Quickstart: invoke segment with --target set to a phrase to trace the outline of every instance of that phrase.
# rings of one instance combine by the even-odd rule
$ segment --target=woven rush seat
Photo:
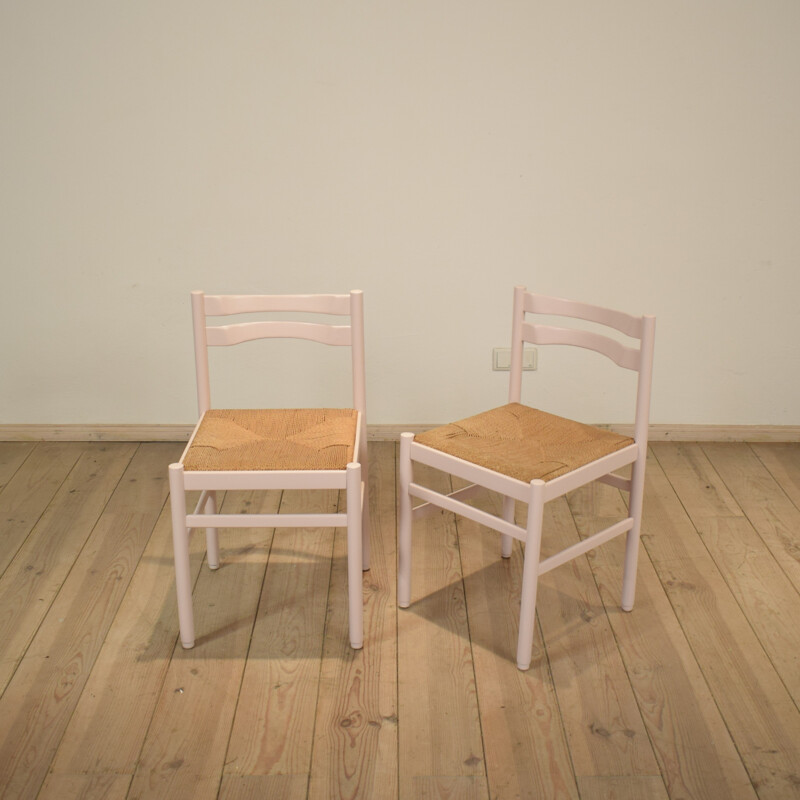
[[[183,460],[184,469],[191,471],[256,470],[344,470],[354,459],[358,412],[353,409],[326,409],[210,409],[204,414],[194,438]]]
[[[416,442],[527,483],[535,479],[548,481],[634,443],[634,439],[544,412],[518,403],[511,403],[462,420],[432,429],[415,437]]]

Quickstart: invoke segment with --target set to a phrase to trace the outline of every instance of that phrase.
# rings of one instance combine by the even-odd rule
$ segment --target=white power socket
[[[511,360],[511,348],[493,348],[492,370],[497,371],[509,371]],[[537,352],[536,348],[523,348],[522,370],[537,370]]]

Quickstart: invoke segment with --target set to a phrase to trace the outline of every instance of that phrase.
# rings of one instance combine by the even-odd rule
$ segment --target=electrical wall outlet
[[[509,371],[511,360],[511,348],[493,348],[493,356],[492,367],[494,371]],[[524,348],[523,352],[522,367],[523,371],[537,370],[537,352],[536,348]]]

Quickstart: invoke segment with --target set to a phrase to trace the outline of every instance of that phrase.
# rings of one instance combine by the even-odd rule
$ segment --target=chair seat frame
[[[467,518],[501,534],[501,555],[510,558],[514,538],[524,543],[523,573],[516,661],[520,671],[530,668],[534,631],[536,598],[539,576],[625,533],[626,549],[623,571],[622,608],[627,611],[633,608],[640,533],[649,412],[655,318],[650,316],[636,317],[585,304],[530,294],[520,285],[514,291],[511,368],[509,402],[520,402],[523,343],[568,344],[600,351],[620,366],[639,372],[633,443],[548,481],[533,479],[529,483],[416,442],[412,433],[401,433],[399,461],[398,555],[398,606],[408,608],[411,602],[411,549],[412,523],[439,508]],[[544,504],[596,480],[630,493],[628,516],[545,559],[540,560]],[[526,323],[525,313],[554,314],[580,318],[607,325],[640,340],[640,348],[626,348],[616,340],[592,332]],[[458,477],[470,485],[445,495],[414,481],[413,463],[424,465]],[[503,498],[501,518],[465,502],[483,490],[498,492]],[[525,528],[515,523],[515,500],[528,504]],[[615,473],[632,465],[630,479]],[[412,497],[424,502],[412,508]]]
[[[189,538],[196,529],[205,528],[208,567],[215,571],[220,565],[218,528],[292,527],[297,528],[344,527],[347,531],[349,639],[354,650],[363,647],[363,612],[362,571],[369,569],[369,503],[366,435],[363,330],[363,293],[357,290],[346,295],[208,296],[199,291],[192,294],[200,418],[179,461],[169,466],[169,476],[178,609],[181,645],[188,650],[195,645],[195,635],[189,550]],[[333,345],[348,345],[352,347],[354,407],[357,411],[353,460],[344,469],[300,470],[187,470],[183,462],[211,405],[206,346],[228,346],[258,338],[302,338]],[[240,490],[294,490],[344,490],[347,511],[335,513],[228,514],[217,513],[217,491]],[[351,326],[298,322],[253,322],[227,326],[206,327],[206,315],[236,314],[263,311],[290,311],[351,315]],[[201,491],[193,513],[187,513],[186,491]]]

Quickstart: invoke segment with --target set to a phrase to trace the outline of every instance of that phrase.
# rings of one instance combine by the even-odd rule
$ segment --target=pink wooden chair
[[[369,565],[369,536],[363,312],[363,292],[354,291],[343,295],[248,296],[192,294],[198,400],[200,419],[179,462],[170,465],[169,471],[180,637],[184,649],[194,647],[195,639],[189,557],[189,536],[195,528],[206,528],[208,566],[213,570],[219,567],[218,527],[347,527],[348,550],[349,635],[352,648],[363,647],[363,606],[361,573]],[[352,348],[353,409],[216,409],[211,406],[207,347],[228,346],[263,338],[306,339],[329,345]],[[328,514],[217,514],[216,491],[257,489],[345,489],[347,512]],[[206,318],[265,312],[294,312],[349,317],[348,324],[338,325],[325,322],[261,320],[209,326]],[[194,512],[187,515],[185,491],[200,490],[200,497]]]
[[[402,433],[399,464],[398,605],[406,609],[411,601],[411,521],[438,507],[461,515],[501,533],[502,555],[509,558],[514,537],[525,543],[517,658],[518,669],[526,670],[531,662],[538,577],[625,532],[627,536],[621,607],[627,611],[633,608],[646,456],[655,317],[638,317],[594,306],[530,293],[522,286],[514,290],[509,404],[421,434]],[[633,439],[538,410],[520,404],[523,343],[573,345],[602,353],[620,367],[638,372]],[[628,517],[542,561],[540,553],[544,503],[596,479],[630,493]],[[414,482],[413,462],[429,466],[471,482],[467,488],[445,495]],[[483,487],[503,495],[502,518],[463,502]],[[605,333],[586,330],[586,326],[566,327],[528,321],[527,314],[584,320],[604,326]],[[515,524],[515,500],[528,504],[525,528]],[[609,335],[611,328],[629,337],[626,344]],[[613,473],[631,464],[631,479]],[[420,498],[424,503],[412,509],[411,497]]]

